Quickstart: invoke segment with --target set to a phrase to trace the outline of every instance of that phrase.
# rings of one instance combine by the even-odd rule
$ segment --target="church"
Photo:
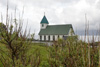
[[[68,36],[74,36],[75,34],[73,28],[71,24],[69,24],[61,25],[63,24],[59,25],[49,25],[49,23],[45,15],[44,16],[40,23],[40,27],[39,38],[40,41],[55,41],[59,39],[60,38],[61,39],[65,39],[66,40]]]

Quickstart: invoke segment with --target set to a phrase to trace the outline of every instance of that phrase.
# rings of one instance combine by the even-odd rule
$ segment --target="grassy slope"
[[[47,48],[45,44],[37,43],[33,43],[32,48],[31,52],[32,51],[33,53],[35,49],[38,49],[39,50],[41,55],[42,61],[44,60],[44,62],[47,58],[48,54]]]
[[[46,61],[47,59],[48,53],[47,48],[45,44],[37,43],[32,43],[32,45],[30,49],[32,49],[27,53],[29,54],[34,53],[35,48],[36,49],[40,50],[41,58],[42,61]],[[6,49],[3,44],[0,44],[0,48],[4,50],[6,50]],[[3,67],[2,63],[0,61],[0,67]]]

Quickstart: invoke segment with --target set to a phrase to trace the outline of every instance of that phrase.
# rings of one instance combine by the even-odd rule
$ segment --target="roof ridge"
[[[67,25],[73,25],[71,24],[59,24],[57,25],[47,25],[50,26],[56,26]]]

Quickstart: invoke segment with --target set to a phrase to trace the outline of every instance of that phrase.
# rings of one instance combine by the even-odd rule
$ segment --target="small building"
[[[74,32],[73,28],[71,24],[59,25],[49,25],[49,23],[45,15],[44,16],[40,23],[40,27],[39,38],[40,41],[55,41],[59,39],[57,38],[66,39],[67,39],[68,36],[72,36],[75,35]]]

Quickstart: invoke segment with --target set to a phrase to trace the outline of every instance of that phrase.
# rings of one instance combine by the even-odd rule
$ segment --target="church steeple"
[[[44,16],[40,23],[43,24],[44,23],[49,24],[49,23],[44,13]]]
[[[44,16],[40,23],[40,25],[41,29],[45,29],[48,25],[49,23],[45,15],[45,14],[44,12]]]

